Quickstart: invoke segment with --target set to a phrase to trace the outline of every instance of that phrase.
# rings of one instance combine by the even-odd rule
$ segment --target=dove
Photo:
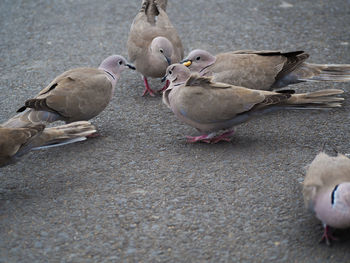
[[[154,0],[144,0],[140,11],[135,17],[131,26],[127,44],[128,54],[130,61],[136,66],[136,71],[140,72],[143,76],[145,88],[143,95],[144,96],[149,93],[151,96],[155,96],[155,91],[150,88],[147,79],[148,77],[155,78],[160,78],[164,76],[167,67],[173,63],[178,63],[183,58],[184,54],[182,43],[176,30],[171,23],[165,11],[166,1]],[[167,82],[161,91],[165,90],[169,83]]]
[[[181,63],[189,67],[192,72],[196,72],[203,76],[212,76],[214,82],[223,82],[228,84],[240,86],[252,89],[263,90],[274,90],[282,88],[292,84],[309,81],[324,81],[343,82],[350,81],[350,64],[313,64],[304,62],[309,58],[309,55],[303,51],[298,51],[283,53],[279,51],[261,51],[247,50],[222,53],[215,56],[206,51],[197,49],[190,52],[188,56]]]
[[[325,240],[328,246],[330,241],[335,239],[330,231],[330,227],[342,229],[349,228],[350,226],[350,159],[343,155],[338,153],[337,157],[332,157],[321,151],[315,158],[309,166],[303,183],[303,195],[306,208],[314,212],[317,218],[322,221],[324,228],[324,233],[321,241]]]
[[[285,109],[316,109],[340,107],[343,99],[335,96],[344,92],[338,89],[327,89],[310,93],[294,94],[294,91],[287,90],[279,92],[256,90],[246,88],[212,81],[210,77],[205,77],[192,74],[188,68],[182,64],[173,64],[167,68],[166,77],[170,82],[170,84],[163,94],[163,101],[173,112],[180,120],[200,131],[202,135],[194,137],[187,136],[189,142],[194,142],[201,141],[209,143],[215,143],[222,140],[229,141],[234,131],[233,127],[249,120],[254,117],[260,116],[270,112]]]
[[[47,128],[42,124],[32,124],[32,126],[24,128],[6,128],[0,127],[0,167],[13,163],[18,160],[18,158],[27,153],[33,149],[38,149],[59,146],[84,140],[90,135],[96,132],[96,128],[90,123],[86,121],[81,121],[79,122],[75,122],[68,124],[55,127]]]
[[[26,101],[23,106],[18,110],[18,114],[1,125],[2,127],[13,128],[27,127],[33,124],[45,124],[60,120],[70,123],[76,121],[89,120],[97,115],[105,109],[112,97],[117,82],[120,77],[122,71],[126,68],[134,69],[134,67],[128,63],[124,57],[117,55],[112,55],[104,60],[98,68],[78,68],[72,69],[63,73],[57,77],[35,97]]]

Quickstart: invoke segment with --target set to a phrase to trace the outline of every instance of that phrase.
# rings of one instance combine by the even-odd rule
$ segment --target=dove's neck
[[[318,194],[316,200],[314,209],[316,213],[316,215],[323,223],[336,228],[346,228],[350,227],[350,209],[349,205],[346,200],[342,200],[342,198],[337,196],[338,195],[337,191],[337,187],[333,188],[323,192]]]
[[[100,66],[99,69],[104,71],[106,74],[106,75],[111,82],[113,87],[113,89],[114,89],[119,78],[119,75],[112,72],[114,71],[110,70],[109,69],[102,66]]]

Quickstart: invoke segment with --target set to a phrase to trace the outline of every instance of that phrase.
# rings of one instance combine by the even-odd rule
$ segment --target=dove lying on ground
[[[247,121],[252,118],[260,116],[270,112],[285,109],[315,109],[339,107],[341,106],[340,102],[345,99],[334,96],[343,93],[343,90],[333,89],[329,89],[308,93],[296,94],[292,91],[288,90],[281,92],[254,90],[222,83],[213,82],[210,77],[202,77],[191,73],[187,67],[181,64],[175,64],[168,67],[166,77],[170,81],[170,85],[163,94],[163,101],[174,113],[180,120],[200,131],[203,135],[195,137],[188,137],[190,142],[203,141],[209,143],[215,143],[221,140],[230,141],[229,137],[233,134],[233,127]],[[224,132],[218,136],[220,131]]]
[[[326,81],[343,82],[350,81],[350,64],[313,64],[304,62],[310,56],[302,51],[283,53],[279,51],[255,51],[247,50],[222,53],[215,56],[204,50],[194,50],[181,62],[190,68],[191,72],[196,72],[203,76],[212,76],[214,82],[221,82],[253,89],[262,90],[275,90],[293,84],[308,81]]]
[[[326,153],[322,152],[317,155],[308,168],[303,185],[303,194],[306,207],[315,213],[317,218],[322,221],[324,228],[324,233],[322,237],[322,242],[324,239],[329,246],[330,240],[335,239],[331,233],[329,227],[339,228],[342,229],[350,227],[350,159],[340,153],[335,157],[328,156]]]
[[[3,127],[14,128],[27,127],[33,124],[47,124],[61,119],[67,123],[84,120],[88,120],[96,116],[105,109],[112,97],[117,82],[120,77],[121,72],[126,68],[135,69],[122,56],[114,55],[105,59],[98,68],[78,68],[67,71],[57,77],[44,89],[35,97],[26,101],[24,106],[20,108],[17,112],[22,112],[1,125]]]
[[[155,92],[149,86],[147,78],[149,77],[156,78],[164,77],[166,69],[170,64],[179,62],[184,57],[183,46],[176,30],[171,23],[165,11],[166,1],[148,0],[144,0],[142,3],[142,8],[133,21],[130,31],[127,44],[128,52],[130,60],[135,66],[137,71],[143,75],[145,89],[143,96],[148,93],[153,96]],[[167,83],[162,90],[163,90],[167,87],[168,83]]]
[[[95,127],[90,123],[86,121],[82,121],[78,122],[75,122],[65,125],[49,128],[45,128],[45,125],[41,124],[31,124],[33,125],[25,128],[4,128],[0,127],[0,167],[14,162],[21,156],[33,149],[45,148],[59,146],[84,140],[90,135],[96,132]]]

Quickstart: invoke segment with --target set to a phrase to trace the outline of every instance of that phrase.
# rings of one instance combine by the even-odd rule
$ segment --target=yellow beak
[[[189,60],[188,60],[184,62],[183,61],[183,66],[184,64],[187,68],[188,67],[193,63]]]

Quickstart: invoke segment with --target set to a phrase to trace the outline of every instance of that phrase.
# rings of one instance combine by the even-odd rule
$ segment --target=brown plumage
[[[350,65],[314,64],[304,62],[309,58],[308,54],[302,51],[297,51],[284,53],[279,51],[264,51],[244,50],[222,53],[215,56],[204,50],[193,50],[182,62],[189,67],[192,72],[196,72],[204,76],[212,76],[214,82],[221,82],[253,89],[262,90],[272,90],[281,88],[291,84],[307,81],[336,81],[341,82],[350,81]]]
[[[33,148],[45,146],[53,144],[57,146],[83,140],[88,136],[96,132],[96,128],[87,121],[82,121],[50,128],[45,128],[45,126],[41,124],[34,125],[24,128],[6,128],[0,127],[0,167],[16,161],[19,157],[28,152]]]
[[[209,133],[205,140],[213,138],[221,130],[232,130],[234,126],[245,122],[254,117],[262,115],[269,112],[285,109],[314,109],[340,107],[340,102],[344,99],[334,96],[343,93],[343,90],[331,89],[318,91],[309,93],[295,94],[284,92],[283,93],[249,89],[222,83],[213,82],[211,78],[199,76],[196,74],[191,74],[189,69],[183,65],[179,64],[175,64],[168,67],[167,72],[167,77],[170,81],[170,85],[163,95],[163,101],[175,114],[179,119],[207,135]]]
[[[26,101],[23,106],[17,112],[22,112],[1,125],[1,126],[10,128],[27,127],[37,123],[45,124],[60,120],[70,123],[77,121],[88,120],[96,116],[105,109],[112,97],[114,89],[122,71],[126,68],[133,68],[122,56],[115,55],[109,57],[102,62],[99,68],[79,68],[68,70],[57,77],[35,97]]]
[[[135,17],[131,26],[127,44],[129,59],[135,66],[137,71],[141,73],[144,77],[145,85],[146,89],[144,95],[148,92],[153,96],[154,92],[149,86],[147,81],[147,77],[160,78],[164,76],[166,69],[170,64],[179,62],[183,57],[184,55],[182,43],[176,30],[170,21],[165,11],[166,1],[152,0],[144,0],[140,11]]]

